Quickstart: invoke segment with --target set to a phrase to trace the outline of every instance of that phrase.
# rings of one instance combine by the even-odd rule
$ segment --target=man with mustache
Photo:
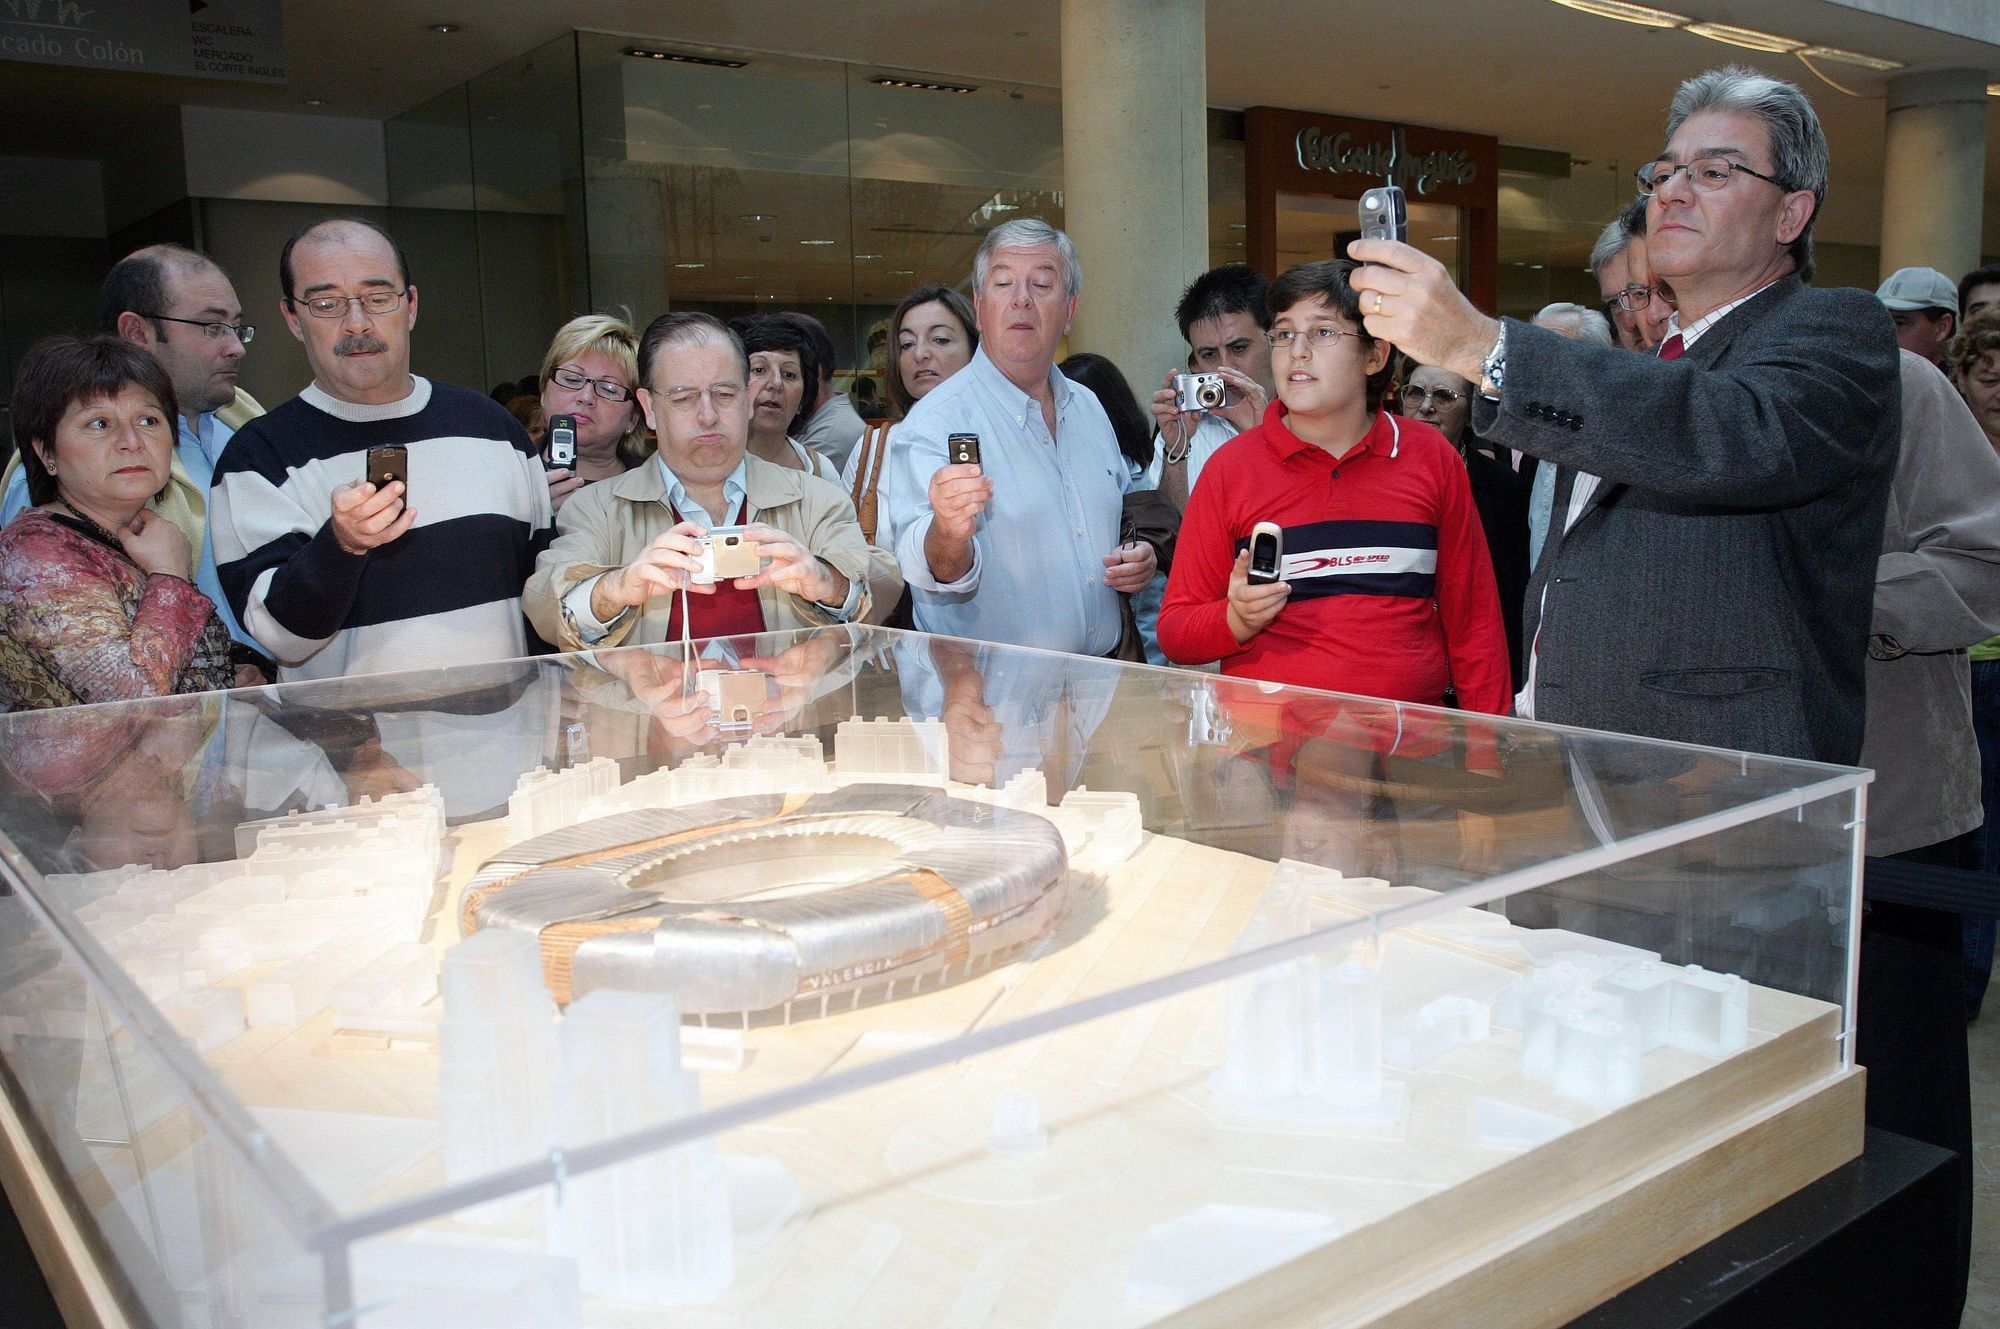
[[[410,374],[410,337],[419,299],[400,246],[371,222],[338,218],[308,226],[287,241],[280,259],[282,317],[304,348],[314,380],[298,397],[239,430],[216,469],[209,505],[220,580],[240,620],[280,662],[280,682],[514,658],[528,651],[520,592],[552,531],[552,509],[537,452],[521,423],[489,397]],[[406,449],[406,476],[377,487],[367,481],[369,451],[386,445]]]

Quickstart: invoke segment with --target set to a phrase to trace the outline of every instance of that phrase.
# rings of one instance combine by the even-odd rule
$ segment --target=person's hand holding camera
[[[755,589],[767,584],[803,599],[836,608],[845,601],[849,588],[848,580],[790,536],[765,523],[757,522],[744,527],[744,538],[753,545],[764,564],[756,575],[734,580],[738,589]]]
[[[1249,579],[1251,553],[1247,548],[1238,554],[1230,572],[1227,593],[1227,623],[1239,645],[1245,645],[1274,621],[1288,601],[1291,589],[1288,582],[1252,583]]]
[[[561,467],[547,469],[545,475],[549,490],[552,510],[559,512],[568,498],[585,485],[585,481],[572,469]]]
[[[933,518],[925,539],[925,555],[933,576],[941,582],[955,582],[969,573],[973,563],[972,546],[979,517],[991,501],[994,487],[977,462],[944,465],[933,474],[928,493]]]
[[[1250,376],[1233,367],[1224,365],[1211,371],[1221,376],[1228,391],[1223,405],[1212,413],[1228,421],[1240,433],[1261,422],[1268,405],[1268,398],[1263,388]]]
[[[399,479],[379,488],[364,480],[339,487],[332,492],[331,524],[336,541],[346,553],[359,555],[400,538],[414,523],[417,513],[402,502],[407,486]]]
[[[706,527],[685,519],[652,540],[628,565],[598,577],[591,593],[591,613],[606,623],[628,608],[637,607],[658,596],[673,594],[685,586],[699,594],[714,594],[714,585],[692,582],[690,577],[701,565],[701,537],[707,534]]]

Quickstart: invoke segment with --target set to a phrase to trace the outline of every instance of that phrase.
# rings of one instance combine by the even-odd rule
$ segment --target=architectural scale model
[[[1040,770],[987,789],[950,780],[949,739],[938,723],[856,718],[838,725],[831,761],[815,737],[756,737],[623,782],[610,759],[524,774],[502,820],[446,828],[434,789],[246,827],[233,862],[65,879],[79,918],[344,1213],[529,1164],[560,1179],[359,1244],[352,1268],[361,1324],[625,1325],[680,1305],[701,1324],[1142,1326],[1299,1259],[1365,1309],[1381,1254],[1457,1261],[1727,1124],[1837,1076],[1836,1008],[1562,928],[1520,928],[1495,904],[1465,908],[1434,892],[1147,834],[1135,794],[1077,788],[1054,802]],[[1318,951],[779,1113],[722,1133],[566,1176],[570,1152],[1063,1007],[1353,923]],[[112,1173],[101,1202],[125,1213],[198,1211],[201,1172],[173,1153],[173,1096],[97,1077],[65,1109],[90,1137],[154,1139],[145,1183]],[[102,1023],[45,975],[26,973],[0,1006],[0,1038],[31,1058]],[[249,1304],[250,1323],[316,1325],[295,1291]],[[210,1257],[168,1271],[184,1300],[233,1267]],[[1431,1203],[1463,1190],[1462,1211]]]

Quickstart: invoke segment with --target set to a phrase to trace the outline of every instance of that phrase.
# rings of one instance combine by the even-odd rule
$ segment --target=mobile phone
[[[1358,203],[1362,239],[1387,239],[1407,243],[1408,222],[1405,196],[1401,188],[1393,184],[1372,187],[1365,191]]]
[[[1261,521],[1254,526],[1250,541],[1251,560],[1248,570],[1248,581],[1252,584],[1271,584],[1282,579],[1283,540],[1281,527],[1272,521]]]
[[[549,418],[547,422],[547,444],[544,457],[545,467],[549,469],[574,467],[576,454],[575,443],[575,421],[573,416],[560,414]]]
[[[954,465],[967,464],[978,465],[980,461],[980,444],[978,435],[974,433],[953,433],[948,436],[947,443],[949,462]]]
[[[401,481],[408,485],[407,450],[406,445],[384,445],[367,449],[367,481],[379,489],[394,481]]]

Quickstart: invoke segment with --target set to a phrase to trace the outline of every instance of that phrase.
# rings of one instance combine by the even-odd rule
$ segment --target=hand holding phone
[[[1282,580],[1283,541],[1282,528],[1274,522],[1260,521],[1254,526],[1249,545],[1250,558],[1248,580],[1251,585],[1268,585]]]
[[[402,481],[407,489],[408,480],[407,447],[403,445],[385,445],[370,448],[367,453],[367,480],[379,490],[394,481]]]

